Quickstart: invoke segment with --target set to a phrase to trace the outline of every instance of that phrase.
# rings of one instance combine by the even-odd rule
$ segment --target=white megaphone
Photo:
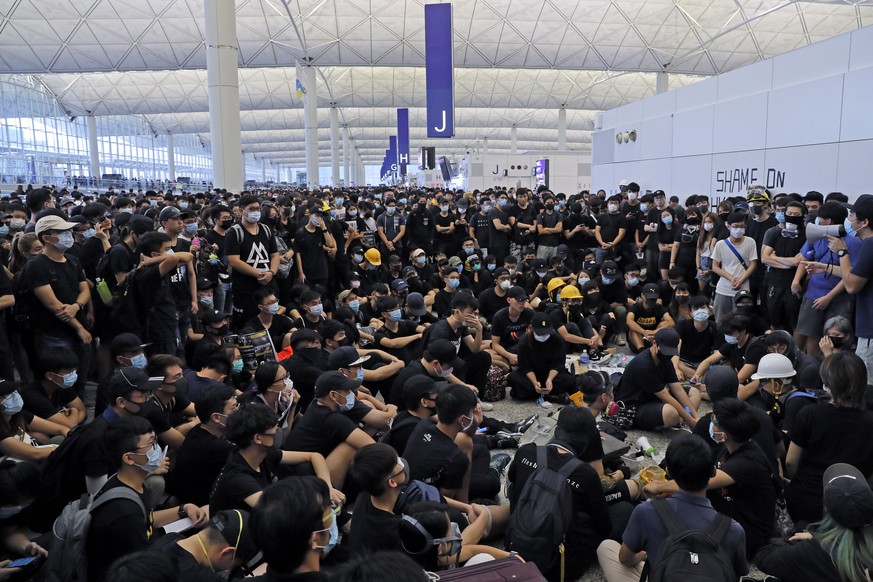
[[[812,242],[825,238],[826,236],[845,237],[847,233],[845,229],[842,225],[836,225],[822,226],[811,223],[806,225],[806,237],[807,241]]]
[[[637,446],[643,451],[646,456],[653,457],[657,454],[656,450],[651,444],[646,436],[640,436],[636,441]]]

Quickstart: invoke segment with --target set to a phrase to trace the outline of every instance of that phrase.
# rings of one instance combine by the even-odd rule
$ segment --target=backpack
[[[790,400],[796,396],[801,396],[811,398],[817,401],[815,403],[828,404],[831,399],[830,395],[827,391],[823,390],[812,389],[804,391],[796,390],[787,396],[784,403],[785,405]]]
[[[438,489],[434,486],[418,480],[412,480],[406,485],[395,503],[394,512],[397,516],[407,513],[408,508],[413,504],[422,501],[442,502],[442,498]]]
[[[507,549],[518,552],[526,561],[535,563],[541,572],[548,572],[555,562],[559,553],[561,560],[561,579],[563,580],[563,570],[564,560],[563,541],[573,519],[572,510],[573,505],[572,494],[567,479],[583,462],[573,456],[559,471],[548,467],[547,446],[537,446],[536,451],[537,469],[527,481],[512,511],[506,531]]]
[[[140,497],[132,490],[127,487],[116,487],[107,491],[96,500],[85,494],[80,500],[69,503],[53,524],[49,556],[40,572],[41,582],[86,582],[88,578],[88,567],[86,559],[86,543],[92,512],[99,507],[113,500],[126,499],[136,502],[147,518],[146,510]]]
[[[668,532],[668,537],[663,540],[656,563],[648,578],[649,582],[693,581],[698,582],[735,582],[738,577],[734,571],[730,555],[722,543],[730,527],[732,519],[722,514],[717,514],[716,518],[706,531],[689,529],[680,521],[676,512],[668,503],[666,499],[653,499],[653,506]]]
[[[12,316],[19,330],[29,330],[33,311],[33,301],[38,301],[32,290],[32,285],[27,283],[26,277],[28,262],[19,272],[14,275],[11,284],[15,301],[12,308]]]

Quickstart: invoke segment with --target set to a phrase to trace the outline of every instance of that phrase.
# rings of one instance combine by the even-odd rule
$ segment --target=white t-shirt
[[[727,240],[719,240],[716,244],[712,254],[712,260],[719,263],[722,270],[730,274],[734,277],[740,277],[746,272],[741,262],[727,244]],[[740,244],[732,243],[747,265],[758,258],[755,241],[750,237],[745,236]],[[739,289],[732,289],[732,280],[720,277],[716,287],[716,294],[733,297],[739,290],[750,290],[748,279]]]

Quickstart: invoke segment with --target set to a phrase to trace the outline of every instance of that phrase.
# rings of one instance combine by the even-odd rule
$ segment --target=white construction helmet
[[[768,353],[762,357],[759,362],[757,372],[750,377],[754,380],[781,378],[790,378],[795,376],[796,372],[789,358],[784,355],[776,353]]]

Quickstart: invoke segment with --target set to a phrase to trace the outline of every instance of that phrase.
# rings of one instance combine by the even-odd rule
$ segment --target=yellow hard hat
[[[547,290],[550,294],[556,289],[566,285],[564,281],[557,277],[554,277],[548,282],[547,286]]]
[[[561,289],[560,296],[562,300],[566,299],[570,299],[581,298],[581,294],[578,288],[572,285],[568,285]]]

